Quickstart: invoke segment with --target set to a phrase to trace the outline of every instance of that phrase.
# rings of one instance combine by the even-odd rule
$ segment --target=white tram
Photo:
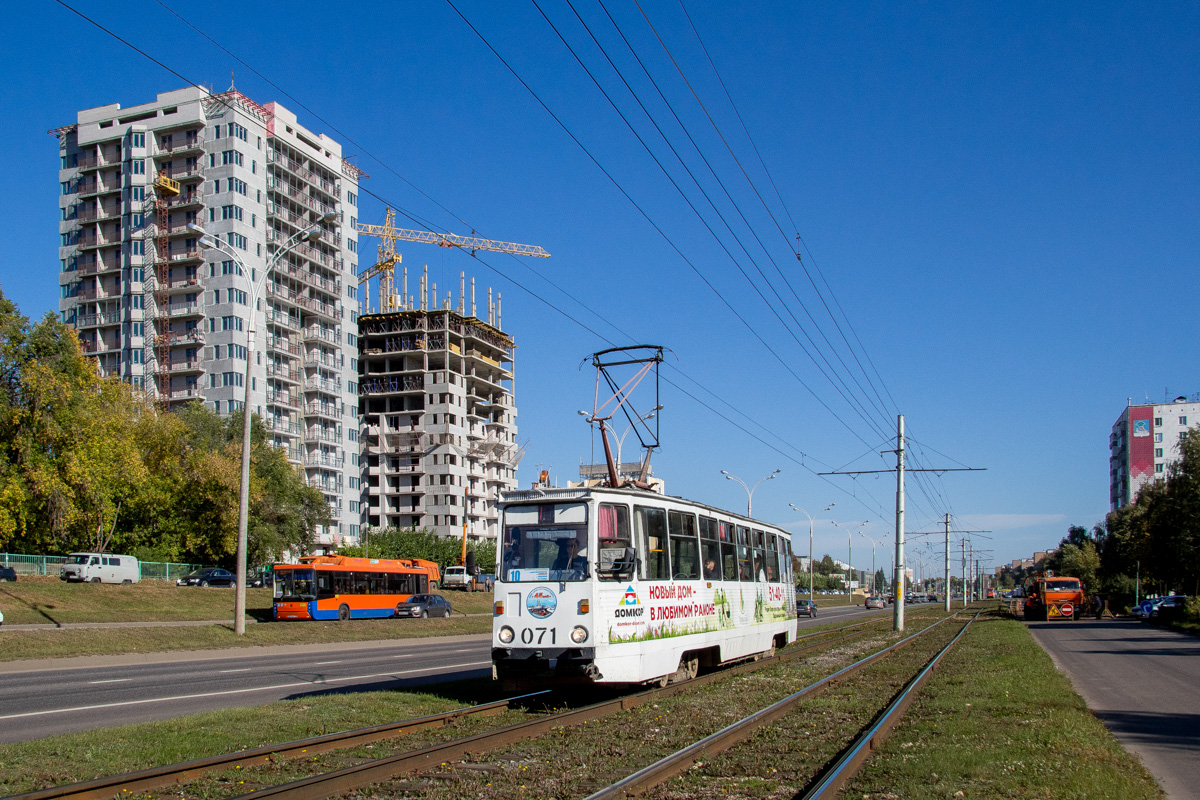
[[[506,492],[502,499],[502,534],[498,553],[493,626],[493,676],[511,687],[577,682],[621,684],[662,683],[694,677],[698,669],[768,653],[795,640],[797,627],[790,534],[780,528],[691,501],[636,490],[593,487]]]

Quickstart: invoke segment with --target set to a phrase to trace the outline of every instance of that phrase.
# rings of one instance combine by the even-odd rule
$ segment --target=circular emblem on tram
[[[535,617],[541,619],[547,618],[553,614],[557,606],[557,597],[551,589],[539,586],[530,591],[527,596],[526,605],[528,612]]]

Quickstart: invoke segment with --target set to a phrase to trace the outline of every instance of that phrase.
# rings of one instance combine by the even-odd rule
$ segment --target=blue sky
[[[1055,546],[1070,524],[1094,525],[1108,509],[1108,431],[1126,403],[1197,394],[1195,337],[1189,334],[1200,249],[1200,6],[1184,3],[755,3],[644,3],[645,13],[720,131],[719,137],[635,4],[575,2],[603,53],[566,3],[490,3],[455,0],[455,6],[540,98],[540,104],[448,3],[288,4],[287,8],[214,1],[198,6],[80,1],[72,6],[190,80],[224,90],[230,82],[259,102],[279,101],[312,130],[331,134],[366,172],[359,219],[381,223],[385,201],[409,215],[401,224],[543,245],[553,258],[528,262],[492,255],[482,259],[415,244],[401,249],[411,272],[427,264],[441,291],[457,287],[460,270],[502,293],[503,327],[517,339],[516,382],[524,486],[544,467],[564,484],[600,446],[576,412],[593,402],[592,351],[640,342],[665,346],[660,447],[652,464],[669,492],[740,510],[747,494],[719,470],[753,482],[779,468],[754,494],[754,515],[804,533],[808,522],[789,503],[856,527],[883,543],[894,531],[892,475],[821,476],[832,469],[888,469],[897,413],[904,413],[917,466],[987,469],[910,478],[906,529],[929,532],[947,511],[958,528],[991,531],[975,538],[993,564]],[[0,199],[1,287],[31,317],[57,308],[57,146],[46,130],[74,121],[75,110],[114,102],[133,106],[185,82],[53,1],[17,10],[1,58],[6,122],[0,133],[10,190]],[[818,521],[815,550],[846,557],[845,531]],[[705,192],[697,188],[632,98],[643,101]],[[623,121],[548,24],[548,16],[628,120]],[[621,40],[618,27],[669,101],[665,104]],[[869,568],[870,545],[856,536],[854,565]],[[239,62],[169,12],[170,7],[245,63]],[[685,8],[720,76],[718,81],[681,8]],[[647,393],[634,398],[641,412],[655,404]],[[679,185],[674,188],[633,130]],[[672,109],[705,156],[693,151]],[[604,52],[630,81],[625,89]],[[801,235],[803,267],[791,250]]]

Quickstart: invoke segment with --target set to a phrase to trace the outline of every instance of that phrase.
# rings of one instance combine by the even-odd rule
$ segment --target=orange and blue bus
[[[438,586],[440,571],[437,563],[419,559],[397,560],[334,556],[305,556],[296,564],[277,564],[273,566],[274,580],[273,617],[277,620],[341,620],[392,617],[396,615],[396,607],[413,595],[426,593]]]

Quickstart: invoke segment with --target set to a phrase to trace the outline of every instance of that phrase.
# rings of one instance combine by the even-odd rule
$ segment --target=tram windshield
[[[274,573],[274,597],[277,602],[307,602],[316,599],[316,590],[314,584],[314,569],[277,569]]]
[[[512,506],[505,509],[502,554],[502,576],[506,581],[581,581],[590,577],[590,566],[587,548],[587,503],[557,503],[551,504]]]

